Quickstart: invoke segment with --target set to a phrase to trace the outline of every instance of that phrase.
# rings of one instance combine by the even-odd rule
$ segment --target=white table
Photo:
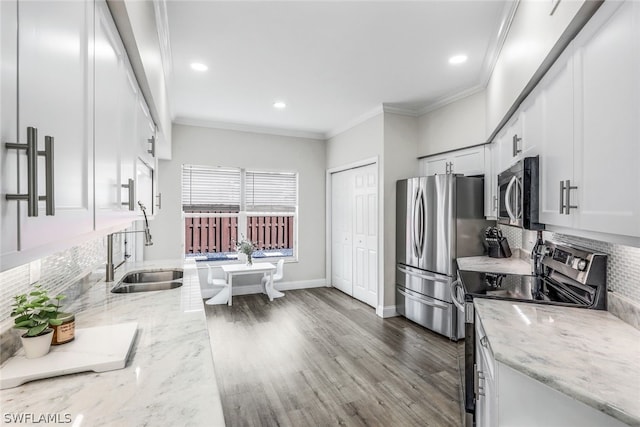
[[[241,275],[267,273],[269,278],[265,286],[265,291],[271,302],[275,298],[284,296],[284,293],[275,290],[273,286],[273,272],[277,269],[272,263],[253,263],[252,265],[240,264],[230,264],[220,266],[227,276],[227,287],[210,299],[206,301],[206,304],[211,305],[227,303],[230,307],[232,304],[232,289],[233,277],[236,275]]]

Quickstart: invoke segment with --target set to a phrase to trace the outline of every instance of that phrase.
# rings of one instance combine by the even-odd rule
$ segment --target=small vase
[[[41,357],[45,355],[49,352],[52,340],[53,329],[49,329],[47,333],[45,334],[33,337],[27,337],[24,335],[21,336],[21,340],[25,351],[25,357],[28,359],[33,359]]]

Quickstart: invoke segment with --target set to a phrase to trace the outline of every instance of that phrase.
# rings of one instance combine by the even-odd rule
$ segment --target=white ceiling
[[[334,134],[360,118],[384,106],[418,114],[485,84],[494,59],[501,26],[509,12],[511,1],[267,1],[184,1],[170,0],[166,2],[173,64],[169,85],[172,113],[177,122],[209,123],[220,126],[237,125],[305,133],[322,137]],[[468,62],[454,67],[448,63],[448,57],[462,53],[469,56]],[[201,74],[189,68],[192,62],[204,63],[210,68]],[[286,102],[287,108],[279,111],[272,106],[277,99]]]

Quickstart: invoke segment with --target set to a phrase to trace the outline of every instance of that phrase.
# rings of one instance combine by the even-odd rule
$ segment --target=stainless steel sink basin
[[[179,270],[166,270],[162,271],[151,271],[133,272],[125,275],[115,287],[110,291],[114,293],[129,293],[155,291],[173,289],[182,286],[183,275],[183,271]]]
[[[149,283],[173,281],[183,278],[183,271],[177,270],[167,270],[163,271],[151,271],[135,272],[127,274],[121,281],[123,283],[132,284]]]

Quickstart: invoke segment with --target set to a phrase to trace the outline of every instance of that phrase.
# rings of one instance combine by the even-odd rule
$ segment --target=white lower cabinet
[[[479,318],[476,314],[476,370],[477,391],[475,419],[477,427],[563,427],[570,426],[593,427],[621,427],[625,424],[532,378],[494,359],[490,344],[490,338],[485,335]]]

